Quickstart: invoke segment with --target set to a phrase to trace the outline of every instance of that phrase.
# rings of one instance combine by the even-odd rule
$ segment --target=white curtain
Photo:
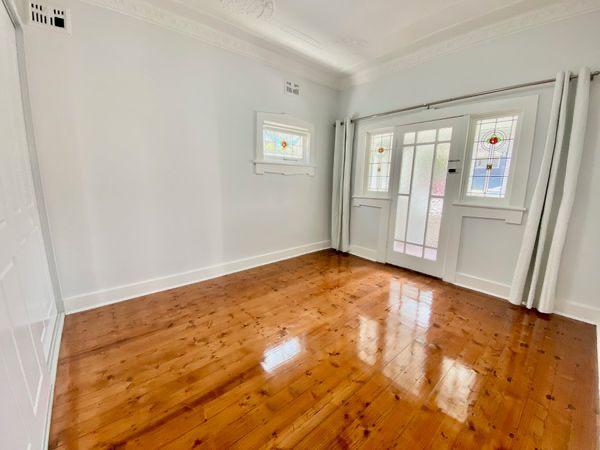
[[[555,290],[569,221],[575,198],[575,192],[582,155],[588,112],[590,81],[590,70],[584,67],[579,72],[575,102],[570,129],[570,137],[566,153],[566,164],[563,183],[557,183],[563,157],[563,144],[568,127],[569,90],[570,72],[561,72],[557,74],[551,112],[544,153],[525,228],[522,247],[516,265],[509,300],[515,304],[524,304],[529,308],[533,307],[544,313],[553,313]]]
[[[349,245],[350,212],[351,202],[351,180],[353,141],[354,135],[354,126],[348,118],[346,121],[336,121],[335,128],[335,140],[333,174],[332,209],[331,226],[331,244],[333,248],[344,252],[348,251]]]

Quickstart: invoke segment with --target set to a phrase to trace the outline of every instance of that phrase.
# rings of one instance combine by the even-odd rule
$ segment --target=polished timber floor
[[[50,447],[78,449],[97,448],[345,448],[459,449],[506,448],[595,450],[598,394],[595,329],[590,325],[557,316],[543,316],[478,293],[474,293],[419,274],[327,250],[204,282],[66,317],[54,402]]]

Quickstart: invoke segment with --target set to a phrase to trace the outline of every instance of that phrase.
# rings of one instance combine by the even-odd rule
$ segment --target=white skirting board
[[[65,313],[70,314],[158,292],[210,279],[267,264],[314,252],[330,248],[330,241],[327,240],[246,258],[202,268],[186,272],[143,281],[66,298],[64,300]]]
[[[571,301],[568,301],[557,307],[554,313],[567,317],[598,326],[600,326],[600,308],[594,307],[580,303]]]
[[[351,245],[348,251],[349,253],[362,258],[377,262],[378,260],[378,251],[374,250],[364,247],[355,245]]]
[[[467,288],[503,299],[508,299],[511,286],[491,280],[469,275],[465,273],[456,272],[454,281],[448,281],[459,286]]]
[[[56,382],[57,369],[64,322],[65,313],[59,313],[56,320],[50,351],[50,380],[52,380],[51,384],[50,395],[48,410],[46,421],[46,426],[44,438],[45,442],[42,448],[48,448],[51,421],[53,405],[54,393]]]

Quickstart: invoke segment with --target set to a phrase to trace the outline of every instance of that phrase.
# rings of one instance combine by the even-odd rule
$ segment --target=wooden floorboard
[[[555,315],[542,315],[477,292],[466,290],[420,274],[329,251],[324,251],[66,317],[58,367],[49,448],[74,449],[103,448],[185,449],[194,448],[384,448],[431,449],[597,449],[598,397],[596,334],[594,326]]]

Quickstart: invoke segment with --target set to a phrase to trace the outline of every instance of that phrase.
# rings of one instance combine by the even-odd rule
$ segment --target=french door
[[[458,190],[460,185],[459,160],[462,156],[466,140],[467,122],[465,118],[454,118],[397,127],[394,134],[394,139],[396,143],[390,191],[392,195],[389,232],[386,253],[386,261],[395,265],[438,277],[443,277],[446,248],[447,226],[451,204],[458,196]]]

